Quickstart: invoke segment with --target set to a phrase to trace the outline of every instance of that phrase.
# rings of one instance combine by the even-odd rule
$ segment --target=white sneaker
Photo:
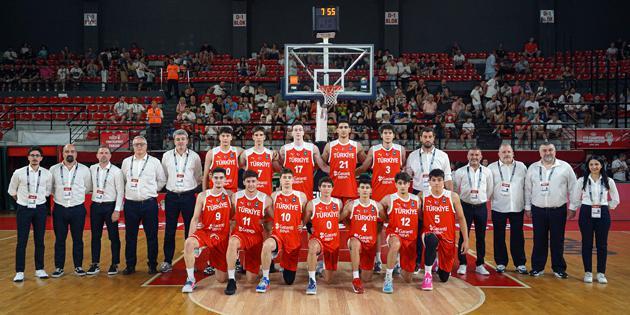
[[[17,272],[14,278],[13,279],[14,282],[20,282],[24,281],[24,272]]]
[[[43,279],[47,279],[49,277],[47,273],[46,274],[45,270],[36,270],[35,275],[38,278]]]
[[[477,273],[483,275],[488,275],[490,274],[483,265],[478,265],[480,266],[477,266],[475,270],[476,272]]]
[[[467,271],[467,266],[465,265],[460,265],[457,271],[457,273],[461,275],[465,275]]]
[[[593,277],[591,272],[585,272],[585,274],[583,280],[586,283],[592,283],[593,281]]]
[[[606,284],[608,283],[607,278],[606,278],[604,273],[597,273],[597,281],[601,284]]]
[[[499,273],[504,273],[506,268],[505,265],[497,265],[496,270]]]

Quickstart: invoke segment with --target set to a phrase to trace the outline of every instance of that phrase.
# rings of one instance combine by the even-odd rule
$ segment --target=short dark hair
[[[294,175],[292,170],[288,168],[283,168],[281,171],[281,176],[287,174],[289,174],[293,176]]]
[[[40,146],[31,146],[29,149],[27,154],[29,155],[34,151],[38,151],[40,155],[43,155],[43,152]]]
[[[395,133],[394,128],[395,127],[391,124],[387,123],[380,126],[378,132],[379,130],[379,134],[382,134],[385,130],[389,130]]]
[[[371,178],[368,176],[363,175],[359,177],[358,183],[359,187],[361,184],[366,184],[371,186]]]
[[[424,127],[421,131],[421,135],[426,132],[431,132],[435,136],[436,134],[434,129],[430,127]]]
[[[481,150],[478,146],[474,146],[472,147],[467,151],[481,151]]]
[[[213,169],[211,173],[212,173],[212,175],[216,174],[217,173],[222,173],[223,175],[227,175],[226,169],[219,167],[217,167]]]
[[[232,127],[226,126],[219,128],[219,135],[224,134],[226,134],[233,135],[233,131]]]
[[[440,169],[434,169],[429,172],[429,178],[438,177],[444,179],[445,177],[445,172]]]
[[[401,180],[406,183],[412,182],[411,181],[411,176],[407,173],[403,171],[404,172],[400,172],[395,175],[395,182],[397,182],[400,180]]]
[[[323,185],[321,184],[327,183],[332,184],[330,185],[334,186],[333,180],[328,176],[325,176],[321,178],[318,183],[318,187],[320,187]]]
[[[253,177],[257,179],[258,177],[258,173],[252,170],[246,170],[243,174],[243,180],[247,180],[245,179]]]
[[[105,145],[102,145],[98,147],[97,150],[98,153],[98,150],[103,149],[107,149],[111,154],[111,148],[109,146]]]
[[[342,124],[348,124],[346,125],[350,126],[350,124],[348,120],[344,119],[339,119],[336,126],[338,127]]]
[[[261,126],[257,126],[253,128],[252,133],[253,134],[257,132],[263,132],[264,135],[265,131],[265,128]]]
[[[304,127],[304,123],[300,120],[298,120],[296,119],[292,124],[291,126],[292,128],[299,125],[300,126]]]

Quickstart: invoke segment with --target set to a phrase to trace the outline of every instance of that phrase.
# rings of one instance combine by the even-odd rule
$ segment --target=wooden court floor
[[[146,244],[142,231],[139,235],[137,273],[131,276],[118,275],[110,278],[103,271],[96,277],[88,276],[80,278],[72,274],[71,240],[68,236],[66,267],[66,275],[59,279],[35,280],[34,275],[32,233],[27,247],[26,281],[18,284],[12,282],[15,260],[14,255],[16,242],[15,231],[0,229],[0,310],[0,314],[207,314],[209,311],[197,305],[186,295],[180,293],[181,286],[159,287],[141,286],[152,277],[146,273]],[[582,282],[583,271],[580,253],[580,236],[578,231],[568,231],[566,235],[565,258],[568,264],[569,279],[561,280],[553,277],[548,263],[545,276],[537,278],[512,274],[531,288],[480,288],[485,296],[482,305],[471,312],[473,314],[624,314],[630,309],[630,231],[610,231],[607,276],[610,284],[586,284]],[[52,231],[46,231],[46,269],[49,274],[53,271],[54,236]],[[101,267],[106,269],[110,263],[109,244],[104,230],[101,260]],[[84,236],[84,269],[88,268],[90,261],[90,231],[85,231]],[[492,231],[488,231],[486,261],[492,265]],[[181,256],[183,231],[178,231],[178,238],[176,256]],[[526,231],[527,256],[531,251],[531,231]],[[289,311],[296,299],[286,299],[282,308]],[[425,313],[433,307],[425,302],[417,313]],[[380,288],[383,280],[381,276],[374,279],[374,286]],[[163,231],[160,231],[159,261],[161,261]],[[304,285],[300,284],[294,287],[299,293],[303,293]],[[396,292],[386,300],[397,303]],[[336,296],[334,302],[343,304],[344,300]],[[421,295],[426,293],[419,290],[409,292]],[[319,283],[320,290],[325,290],[325,284]],[[124,261],[124,244],[123,240],[122,260]],[[324,294],[319,299],[331,298]],[[124,240],[124,230],[120,235]],[[297,299],[304,297],[300,294]]]

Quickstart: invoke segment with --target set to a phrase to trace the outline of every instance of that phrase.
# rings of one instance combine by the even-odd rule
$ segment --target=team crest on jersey
[[[234,158],[235,156],[233,152],[231,152],[229,156],[230,158]]]
[[[393,151],[392,154],[394,156],[396,156],[397,152],[395,151]]]
[[[442,199],[442,203],[446,203],[446,198],[445,195]]]
[[[257,207],[259,206],[259,202],[257,201],[256,201],[254,206]]]
[[[308,154],[305,150],[303,153],[304,156],[307,156]]]
[[[225,199],[225,195],[221,195],[221,200],[224,201]]]
[[[292,202],[296,202],[297,201],[296,197],[293,197],[292,200]]]
[[[337,210],[337,205],[335,204],[333,204],[332,207],[333,210]]]
[[[375,214],[376,211],[374,206],[372,206],[371,209],[372,214]]]
[[[411,207],[416,207],[415,202],[416,201],[411,201]]]

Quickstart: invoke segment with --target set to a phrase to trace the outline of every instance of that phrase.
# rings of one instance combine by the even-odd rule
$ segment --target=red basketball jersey
[[[405,200],[400,197],[398,193],[390,194],[390,202],[388,210],[389,223],[387,229],[387,234],[397,234],[400,238],[410,240],[416,240],[418,233],[418,218],[420,207],[419,198],[415,195],[409,194],[409,197]]]
[[[301,223],[302,213],[302,206],[306,200],[302,200],[301,195],[298,191],[294,191],[290,194],[286,195],[281,192],[277,193],[273,201],[274,217],[274,226],[272,234],[280,238],[287,244],[283,245],[290,250],[300,247],[300,233],[299,228]]]
[[[308,200],[311,200],[313,196],[313,176],[315,171],[314,150],[314,145],[311,143],[304,143],[302,147],[298,147],[293,143],[284,145],[285,158],[284,159],[283,167],[291,169],[293,173],[294,180],[292,189],[304,192]]]
[[[317,238],[321,241],[323,246],[328,250],[334,250],[339,248],[339,212],[341,208],[341,201],[335,197],[328,203],[322,202],[320,198],[318,198],[313,200],[313,210],[311,218],[312,226],[312,236]]]
[[[273,189],[272,185],[272,181],[273,173],[272,164],[273,152],[265,147],[262,153],[256,152],[253,147],[244,151],[246,159],[246,163],[245,170],[251,170],[257,172],[258,176],[258,190],[268,195],[271,195]]]
[[[395,183],[395,175],[399,173],[402,169],[403,157],[404,150],[401,145],[395,144],[389,149],[385,149],[382,144],[372,146],[372,199],[378,201],[382,200],[385,196],[395,193],[397,191]]]
[[[215,195],[212,194],[210,189],[205,191],[206,196],[200,220],[203,225],[203,229],[208,231],[213,234],[216,234],[220,237],[227,239],[229,234],[230,228],[229,222],[230,218],[231,206],[230,198],[227,192],[223,189],[219,194]]]
[[[263,229],[263,224],[266,195],[262,192],[258,192],[257,195],[250,199],[243,190],[236,192],[235,201],[236,205],[234,219],[235,223],[234,232],[255,236],[262,237]]]
[[[330,176],[334,183],[332,194],[334,197],[341,198],[358,198],[356,177],[355,173],[357,162],[357,143],[352,140],[345,144],[340,143],[338,139],[331,142],[329,146],[330,152],[328,160],[330,168]]]
[[[456,233],[455,216],[455,209],[452,202],[451,192],[445,189],[440,196],[435,196],[431,194],[423,197],[423,226],[422,231],[436,234],[441,236],[446,239],[454,242]]]
[[[359,239],[363,243],[371,246],[376,243],[377,231],[378,207],[376,201],[372,200],[371,199],[367,205],[362,204],[359,199],[353,200],[352,209],[350,215],[350,236]]]
[[[238,151],[236,147],[232,147],[226,152],[222,151],[220,147],[216,147],[212,149],[212,163],[209,170],[219,167],[226,169],[226,180],[224,188],[231,191],[236,192],[238,187]],[[213,188],[213,183],[210,174],[209,176],[209,186],[207,187]]]

